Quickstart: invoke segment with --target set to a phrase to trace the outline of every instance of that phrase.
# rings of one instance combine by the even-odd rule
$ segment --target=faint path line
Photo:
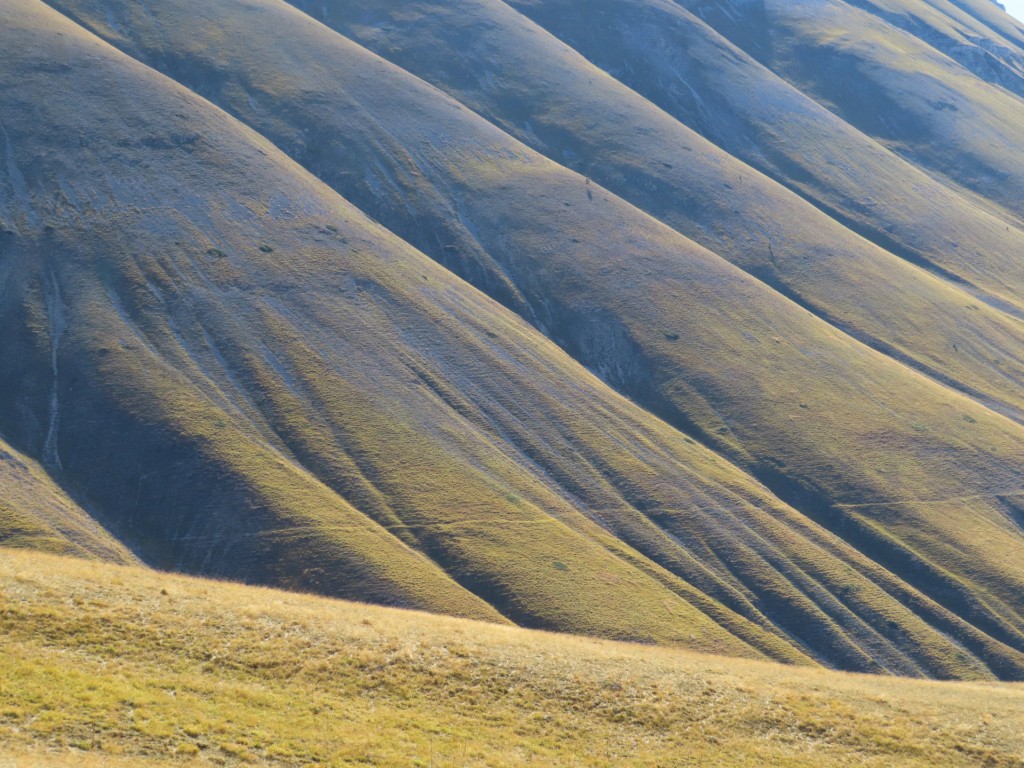
[[[924,500],[918,499],[897,499],[890,502],[876,502],[853,504],[834,504],[838,509],[852,509],[893,506],[900,504],[929,505],[938,505],[955,502],[975,501],[987,499],[1024,496],[1024,490],[1019,489],[1005,492],[999,491],[989,493],[939,499]]]

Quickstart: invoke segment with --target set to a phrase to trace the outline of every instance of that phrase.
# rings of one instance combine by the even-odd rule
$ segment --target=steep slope
[[[43,455],[51,442],[54,469],[151,563],[494,619],[500,614],[455,582],[421,552],[425,549],[518,620],[580,631],[757,652],[719,627],[687,600],[687,586],[619,546],[509,450],[448,381],[458,378],[498,391],[527,370],[538,407],[574,397],[629,413],[629,406],[594,383],[581,386],[556,370],[576,367],[509,315],[373,224],[228,117],[90,37],[39,3],[22,2],[4,8],[4,120],[11,160],[24,184],[4,214],[15,234],[5,246],[4,357],[4,381],[3,421],[13,440]],[[703,602],[774,655],[798,660],[800,652],[704,598]],[[41,334],[36,323],[60,306],[62,334]],[[47,412],[60,431],[44,442],[37,426]],[[325,482],[355,499],[368,518]],[[614,424],[606,424],[601,440],[614,440]],[[636,615],[620,610],[625,604],[644,606]],[[555,397],[544,389],[572,387]]]
[[[1019,685],[909,681],[790,667],[543,633],[176,576],[0,550],[0,761],[20,766],[94,768],[211,764],[285,766],[344,764],[466,766],[621,766],[712,765],[730,768],[857,766],[924,768],[1017,768],[1023,743],[1024,692]]]
[[[825,167],[848,152],[855,160],[842,160],[844,171],[824,181],[827,197],[879,230],[892,234],[899,223],[903,244],[894,249],[964,287],[961,291],[876,248],[651,107],[497,3],[437,4],[408,17],[402,4],[344,2],[326,6],[330,23],[457,96],[521,139],[561,161],[566,158],[613,191],[764,280],[858,338],[1020,420],[1021,322],[983,305],[976,297],[1019,314],[1021,309],[1007,299],[1024,293],[1024,265],[1013,255],[1024,247],[1022,233],[983,213],[847,127],[834,130],[839,121],[772,77],[794,109],[772,109],[749,120],[761,126],[805,114],[809,123],[785,149],[785,158],[806,157],[809,167]],[[326,162],[333,149],[308,130],[295,154],[353,199],[362,176]],[[395,228],[396,206],[389,201],[367,209],[408,238],[417,225]],[[222,98],[264,131],[268,117],[247,108],[237,90]],[[631,30],[638,11],[631,5],[621,5],[622,17],[601,28]],[[443,240],[424,236],[416,244],[444,262]],[[906,188],[900,165],[910,169],[917,205],[905,206]],[[953,236],[965,242],[964,254],[947,259],[942,252]],[[516,77],[480,78],[479,73],[496,64]],[[150,44],[149,57],[159,58],[159,37],[139,33]],[[403,122],[386,130],[404,135],[416,130]],[[884,210],[863,202],[876,193]],[[207,48],[206,59],[220,57],[220,48]],[[748,61],[755,75],[771,76]],[[480,285],[478,273],[461,272]],[[585,94],[581,99],[565,99],[568,93]],[[850,139],[835,148],[836,136]],[[757,80],[749,88],[764,91]],[[94,24],[106,16],[93,13]]]
[[[985,8],[976,3],[963,3],[959,5],[949,0],[928,0],[924,2],[899,0],[855,0],[852,4],[881,18],[890,25],[912,34],[963,66],[981,79],[1003,87],[1019,96],[1024,94],[1024,50],[1020,45],[1022,38],[1020,26],[1008,14],[998,14],[995,7]]]
[[[7,365],[5,422],[24,444],[45,453],[37,425],[55,387],[60,405],[54,464],[66,483],[92,502],[150,563],[471,615],[498,617],[416,552],[427,552],[459,580],[522,623],[753,653],[747,642],[780,659],[805,659],[791,641],[834,664],[948,675],[987,674],[959,643],[1002,674],[1013,674],[1018,658],[798,518],[743,475],[610,392],[520,322],[372,224],[242,128],[133,63],[84,40],[58,17],[28,4],[4,19],[13,39],[10,70],[24,73],[10,93],[11,115],[33,114],[26,104],[45,105],[43,133],[4,116],[15,162],[25,183],[12,222],[4,349],[22,368]],[[656,510],[707,562],[702,563],[632,507],[627,498]],[[54,24],[65,38],[59,78],[37,59]],[[49,307],[62,306],[64,332],[56,339],[32,332]],[[671,573],[606,533],[580,509],[676,569]],[[737,607],[743,618],[680,579],[680,572]],[[58,94],[84,95],[92,110],[70,110]],[[59,138],[71,134],[90,149],[68,153]],[[51,361],[56,347],[57,371],[23,361]],[[712,545],[727,559],[717,563],[705,553]],[[145,88],[145,110],[135,104]]]
[[[16,547],[106,560],[123,564],[137,564],[136,558],[73,501],[67,495],[36,462],[22,455],[0,439],[0,541],[6,547]]]
[[[653,102],[733,154],[792,189],[855,230],[893,250],[891,255],[863,244],[836,253],[835,229],[825,229],[815,252],[796,259],[779,242],[752,248],[734,261],[869,344],[1019,419],[1022,371],[1016,361],[1024,324],[980,306],[978,283],[994,286],[1018,269],[1019,231],[1010,236],[1005,226],[850,127],[727,43],[708,27],[669,0],[645,2],[530,0],[512,4]],[[985,239],[970,237],[965,264],[942,253],[963,236],[965,226]],[[959,291],[899,262],[896,253],[965,289]],[[980,294],[1000,309],[1018,310],[993,296]],[[1004,244],[988,237],[996,231],[1008,235]],[[996,352],[992,344],[998,338],[1005,353]],[[1006,247],[1016,237],[1018,245]]]
[[[1002,499],[1012,500],[1019,482],[1016,448],[1006,447],[1006,489],[989,495],[999,484],[986,457],[970,468],[963,460],[977,449],[963,452],[984,409],[929,424],[921,420],[962,401],[847,341],[755,286],[709,278],[712,261],[699,260],[700,288],[695,290],[695,273],[682,271],[683,242],[672,247],[673,258],[658,258],[655,240],[637,241],[638,223],[618,224],[607,207],[594,217],[570,203],[559,216],[557,232],[571,232],[575,240],[553,250],[548,246],[556,229],[549,217],[536,217],[530,231],[511,228],[522,209],[536,212],[541,194],[516,204],[508,190],[515,175],[511,166],[488,174],[495,183],[487,195],[467,171],[460,183],[473,185],[473,196],[461,195],[460,215],[472,221],[477,241],[499,242],[510,258],[501,265],[542,312],[535,320],[582,360],[675,422],[739,457],[809,513],[828,522],[921,586],[930,581],[957,608],[973,614],[974,599],[934,565],[940,561],[973,582],[985,557],[981,546],[965,558],[939,542],[968,542],[976,537],[957,529],[971,519],[987,519],[1004,547],[1017,548],[1020,535]],[[983,578],[996,591],[1004,590],[1007,561],[988,552],[993,571]],[[805,356],[799,350],[809,340],[832,349],[825,365],[819,351]],[[1019,430],[996,418],[997,430],[1017,436]],[[705,349],[717,350],[713,368],[701,360]],[[700,306],[681,306],[682,296],[701,296]],[[759,344],[759,364],[751,366],[750,344]],[[915,539],[908,562],[905,537],[909,532]],[[986,439],[976,446],[989,456],[993,443]],[[956,508],[969,509],[981,518],[956,515]],[[886,520],[888,532],[879,534],[875,521]],[[591,191],[598,204],[615,201]],[[535,252],[543,262],[521,262]],[[851,467],[849,445],[858,445]],[[610,349],[608,338],[626,340]],[[568,191],[553,200],[572,201]],[[439,27],[447,17],[438,9]],[[345,17],[327,15],[340,25]],[[571,224],[578,215],[586,224]]]
[[[977,494],[978,522],[1004,554],[1021,547],[1020,533],[997,500],[982,499],[992,486],[1012,495],[1019,428],[845,338],[750,278],[601,190],[530,153],[428,89],[278,4],[205,7],[169,3],[160,10],[166,69],[238,110],[252,97],[251,115],[268,114],[258,127],[279,142],[304,126],[288,122],[311,93],[326,136],[361,137],[372,122],[342,123],[338,115],[368,111],[387,133],[368,134],[386,144],[392,157],[404,148],[417,163],[390,165],[366,138],[350,146],[351,155],[379,164],[377,179],[406,178],[411,210],[432,210],[423,188],[444,191],[466,227],[500,267],[484,274],[504,274],[531,318],[622,388],[637,392],[677,422],[738,455],[780,487],[795,481],[814,491],[800,501],[810,513],[846,527],[843,533],[1002,642],[1019,645],[1019,621],[1012,585],[1020,578],[1013,566],[985,545],[950,558],[949,546],[973,541],[970,523],[915,507],[931,493]],[[515,441],[547,478],[554,478],[605,527],[673,574],[660,576],[662,583],[696,601],[679,576],[758,624],[783,628],[829,663],[872,666],[859,647],[890,665],[951,663],[935,652],[922,662],[919,642],[907,643],[900,621],[885,617],[901,601],[932,626],[950,632],[1006,675],[1016,674],[1016,656],[985,640],[857,555],[746,485],[749,501],[778,512],[796,539],[761,512],[716,500],[732,517],[694,515],[695,492],[680,489],[679,468],[692,464],[685,476],[719,477],[699,451],[651,420],[634,414],[614,445],[592,433],[609,434],[604,400],[592,416],[566,417],[563,403],[584,404],[578,391],[536,396],[537,386],[522,380],[481,383],[497,363],[460,358],[454,370],[480,370],[477,376],[431,373],[427,380],[462,413]],[[418,502],[419,527],[431,527],[440,507],[462,514],[482,507],[474,492],[453,498],[451,487],[411,502],[409,489],[438,469],[420,464],[412,472],[377,462],[372,476],[400,499],[403,524]],[[529,598],[522,593],[531,574],[517,573],[513,585],[474,587],[518,620],[566,627],[565,613],[579,593],[557,598],[545,592],[548,571],[536,576]],[[453,561],[450,541],[431,541],[429,551],[456,573],[480,572],[479,538],[491,536],[495,517],[481,517],[459,542],[474,553]],[[622,455],[642,428],[688,458],[660,458],[645,447],[642,464]],[[367,438],[349,426],[331,447],[304,446],[307,465],[329,465],[328,458]],[[865,600],[835,580],[850,564],[888,592]],[[136,43],[123,31],[148,25],[124,5],[102,25],[128,49]],[[866,494],[889,513],[881,537],[859,509],[832,505]],[[226,40],[243,40],[251,56],[202,37],[174,41],[174,29],[234,30]],[[284,47],[299,63],[287,70],[257,30],[274,29],[274,39],[305,42]],[[339,148],[315,169],[338,178],[355,171]],[[765,650],[771,644],[720,609],[715,617]],[[490,330],[485,346],[496,344],[505,334],[481,319],[479,307],[461,322]],[[508,482],[513,498],[541,499],[543,508],[557,508],[557,501]],[[490,580],[519,563],[496,561],[492,550],[485,572]],[[190,46],[233,63],[217,70],[214,56],[171,57]],[[852,443],[865,452],[852,468],[840,454]],[[399,131],[418,129],[415,117],[430,130],[417,144]],[[270,56],[266,72],[247,66],[237,79],[231,71]],[[538,443],[549,422],[568,433]],[[343,72],[354,95],[329,85]],[[906,476],[882,477],[898,459]],[[525,533],[516,546],[530,552],[534,534]],[[827,382],[802,394],[794,382]],[[788,434],[794,442],[779,452],[777,434]],[[318,313],[320,331],[340,327]],[[380,196],[392,206],[402,198],[393,190]],[[713,408],[739,426],[731,433]],[[998,446],[981,454],[973,439]],[[409,109],[409,94],[430,96]],[[302,23],[304,31],[290,39],[287,30]],[[578,568],[561,552],[555,563]],[[424,415],[418,429],[430,431],[430,415]],[[921,557],[941,558],[948,572]],[[705,350],[722,350],[711,366]],[[343,483],[317,470],[336,489]],[[182,19],[209,21],[187,28]],[[891,430],[893,443],[874,436]],[[751,343],[762,351],[751,364]],[[583,457],[601,472],[579,466]],[[403,221],[399,207],[388,222]],[[487,505],[511,503],[500,495]],[[695,296],[692,307],[677,300]]]
[[[563,0],[516,0],[513,5],[644,97],[735,156],[797,192],[825,212],[890,251],[1018,315],[1020,307],[999,301],[1007,296],[1020,296],[1019,261],[1011,256],[1021,248],[1021,231],[978,210],[971,200],[958,195],[833,115],[719,36],[716,32],[671,0],[570,2]],[[801,290],[801,267],[761,255],[763,248],[744,260],[761,274],[779,273],[785,284]],[[921,279],[894,265],[888,255],[860,253],[854,258],[898,275],[897,285],[912,284]],[[891,302],[879,301],[861,285],[860,303],[892,313]],[[850,281],[841,271],[849,256],[829,262],[834,277]],[[821,249],[827,249],[828,238],[822,238]]]
[[[748,168],[683,127],[555,41],[499,1],[415,4],[416,12],[407,14],[408,4],[334,0],[317,3],[298,0],[295,4],[371,49],[442,88],[528,145],[589,175],[619,195],[735,263],[773,275],[772,254],[784,253],[816,259],[835,254],[836,262],[864,260],[844,229],[763,182]],[[1024,278],[1020,261],[1011,256],[1024,246],[1022,231],[966,202],[905,164],[890,168],[895,156],[873,149],[864,158],[864,137],[846,126],[840,131],[842,148],[853,142],[854,157],[895,186],[906,185],[876,221],[871,190],[844,183],[853,199],[844,201],[852,224],[895,252],[968,286],[996,304],[1021,314]],[[808,136],[808,152],[828,154]],[[628,29],[636,23],[637,14],[617,20]],[[836,176],[853,173],[846,158]],[[808,112],[808,100],[796,105],[798,114]],[[903,195],[914,205],[901,213]],[[587,3],[598,15],[604,5]],[[912,175],[900,183],[902,170]]]
[[[1001,3],[988,2],[984,0],[949,0],[949,5],[964,12],[998,34],[998,35],[1018,48],[1024,49],[1024,24],[1015,17],[1007,13]],[[947,10],[945,0],[928,0],[934,6]]]
[[[989,84],[921,38],[892,26],[881,7],[867,2],[862,9],[841,0],[801,2],[764,2],[753,12],[747,7],[736,13],[724,8],[708,17],[753,55],[848,122],[919,165],[1005,208],[1018,222],[1024,211],[1024,164],[1019,151],[1024,135],[1024,100],[1002,88]],[[914,9],[923,17],[932,7],[918,0],[907,0],[900,4],[904,14]],[[981,38],[994,46],[1000,44],[997,34]],[[705,0],[685,0],[688,7],[703,6]]]
[[[408,16],[404,4],[338,2],[308,6],[312,14],[322,7],[330,24],[442,88],[557,161],[570,163],[626,199],[849,330],[863,340],[1020,417],[1019,352],[1004,353],[1019,346],[1020,325],[985,310],[983,319],[976,316],[978,300],[929,278],[863,241],[659,112],[497,3],[419,4],[420,12]],[[857,133],[777,80],[741,61],[730,67],[731,51],[709,50],[705,59],[731,75],[715,82],[713,89],[726,94],[748,84],[750,99],[738,98],[724,109],[734,134],[740,121],[732,115],[746,103],[765,104],[764,112],[747,118],[763,132],[766,125],[803,120],[778,163],[806,163],[807,170],[792,173],[803,181],[836,163],[838,170],[823,177],[829,210],[842,209],[844,220],[905,257],[965,287],[986,301],[1020,315],[1020,296],[1024,296],[1024,265],[1013,256],[1024,247],[1022,233],[983,213]],[[610,3],[602,3],[587,18],[613,19],[600,28],[632,30],[636,36],[627,49],[643,48],[665,21],[637,28],[643,6],[621,5],[620,17],[609,16]],[[486,77],[479,74],[497,66],[516,76]],[[995,338],[1003,354],[989,347]]]
[[[119,226],[109,227],[102,207],[86,202],[110,191],[90,188],[89,176],[71,178],[53,150],[39,151],[53,137],[9,128],[18,157],[48,157],[53,165],[26,172],[26,201],[42,208],[51,174],[63,177],[59,212],[46,210],[51,244],[58,233],[99,253],[69,277],[75,263],[52,263],[68,322],[58,361],[84,351],[100,360],[100,371],[71,372],[76,395],[61,412],[57,454],[67,479],[98,500],[153,563],[467,613],[422,563],[411,573],[426,584],[415,593],[394,574],[353,577],[362,555],[408,569],[409,554],[386,536],[360,542],[358,532],[376,530],[310,478],[307,467],[411,544],[424,548],[519,621],[595,633],[711,645],[749,653],[688,607],[693,601],[735,632],[778,658],[800,659],[765,615],[807,637],[796,640],[834,663],[946,674],[979,674],[949,642],[871,582],[893,591],[943,632],[953,632],[1005,674],[1014,657],[802,521],[739,473],[613,395],[516,321],[361,219],[346,226],[337,210],[323,210],[314,231],[315,248],[295,246],[306,226],[284,213],[264,219],[243,213],[241,226],[211,218],[170,187],[150,199],[175,200],[176,214],[202,223],[202,232],[174,229],[158,206],[133,222],[114,204]],[[194,133],[181,139],[172,118],[169,137],[145,122],[142,145],[164,147],[157,184],[175,184],[179,167],[193,172],[181,182],[208,195],[194,204],[239,212],[197,181],[201,169],[215,163],[223,181],[267,149],[237,146],[237,130],[186,100]],[[765,627],[766,634],[607,535],[578,514],[566,497],[581,497],[588,513]],[[93,159],[113,178],[135,178],[138,155],[122,156],[131,145],[119,126]],[[383,340],[359,310],[400,293],[380,310],[400,315],[400,326]],[[93,441],[130,440],[132,453],[78,452],[81,408]],[[20,230],[11,264],[30,265],[41,251],[31,239],[32,222],[12,216]],[[656,510],[706,564],[635,512],[627,498]],[[364,227],[386,240],[365,256],[333,243],[367,236]],[[274,205],[286,212],[287,160],[275,167]],[[292,178],[307,216],[324,194]],[[704,553],[707,547],[746,564],[739,578]],[[465,322],[442,327],[436,311],[453,303]],[[895,610],[916,639],[911,643],[886,625]],[[24,303],[40,314],[39,288],[27,277]],[[141,350],[145,365],[162,373],[155,386],[134,370]],[[47,97],[55,132],[68,130],[58,102]],[[102,103],[103,78],[96,79],[94,103],[108,115],[127,109]],[[96,350],[82,325],[105,324]],[[232,492],[234,485],[257,483],[255,500]],[[140,255],[158,222],[155,257]],[[22,401],[53,388],[49,382],[21,392]],[[344,266],[345,285],[333,288],[328,274]],[[19,92],[29,99],[40,83],[22,80]],[[522,398],[547,413],[544,419],[525,413]],[[286,468],[296,480],[263,458],[273,451]],[[193,440],[203,445],[202,462],[189,456]],[[25,349],[12,345],[11,359],[32,359]],[[853,583],[864,593],[837,602]],[[786,541],[799,564],[779,556]],[[304,270],[313,273],[316,290],[301,282]],[[30,443],[39,436],[23,423],[23,438]],[[114,475],[98,483],[96,465]],[[575,537],[559,519],[588,535]],[[80,112],[80,128],[96,118]],[[107,284],[91,288],[96,272]],[[267,205],[241,197],[254,210]],[[639,443],[637,457],[622,449]],[[82,387],[88,375],[97,393]],[[261,571],[269,562],[283,572]]]

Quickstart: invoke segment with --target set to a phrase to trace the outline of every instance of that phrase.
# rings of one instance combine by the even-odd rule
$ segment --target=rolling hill
[[[1014,684],[910,681],[792,667],[552,634],[104,565],[9,552],[0,553],[0,745],[10,762],[43,768],[196,765],[583,766],[786,766],[971,767],[1013,768],[1020,765],[1024,692]]]
[[[859,672],[983,680],[1024,680],[1024,231],[1018,213],[1020,29],[967,3],[751,3],[749,13],[725,14],[720,3],[598,0],[328,0],[288,4],[279,0],[9,0],[0,11],[0,533],[0,543],[522,626]],[[958,110],[922,106],[930,89],[947,89]],[[984,67],[961,48],[968,41],[994,58]],[[892,131],[863,117],[881,103]],[[827,77],[828,64],[872,75]]]

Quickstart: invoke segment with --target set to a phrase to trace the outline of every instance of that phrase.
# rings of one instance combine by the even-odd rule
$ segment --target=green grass
[[[680,202],[687,187],[673,180],[688,170],[660,167],[653,156],[643,166],[678,193],[652,194],[626,177],[608,184],[613,191],[759,277],[858,338],[923,371],[983,399],[1010,407],[1018,420],[1024,412],[1018,382],[1023,371],[1018,352],[1005,357],[995,349],[1017,348],[1021,323],[991,307],[939,275],[953,276],[1019,311],[1024,283],[1016,253],[1024,236],[1020,229],[981,211],[972,196],[961,196],[914,165],[856,130],[729,43],[676,2],[611,0],[582,3],[571,0],[526,0],[512,5],[578,52],[681,122],[676,132],[682,139],[690,127],[823,210],[817,212],[765,179],[745,177],[726,191],[710,172],[703,194],[720,203],[711,210],[692,211]],[[901,5],[933,20],[943,15],[926,4],[912,0]],[[595,30],[585,21],[597,6],[611,22]],[[593,165],[612,161],[596,141],[587,160]],[[655,145],[650,141],[633,150],[638,158],[651,154]],[[714,157],[713,152],[702,151],[687,165]],[[704,231],[711,220],[719,231],[714,237]],[[775,216],[758,211],[758,204],[775,209]],[[488,114],[500,114],[498,105],[487,103]],[[851,229],[881,246],[851,236]],[[648,45],[636,45],[640,28]],[[929,117],[921,114],[915,124],[928,125]],[[869,37],[858,29],[853,38]]]
[[[809,323],[802,310],[749,282],[595,187],[589,201],[581,181],[511,145],[500,152],[479,147],[498,138],[464,119],[454,130],[481,136],[470,148],[444,147],[425,168],[442,193],[455,183],[458,212],[532,305],[550,308],[543,321],[574,356],[596,369],[623,370],[609,378],[614,385],[754,471],[785,497],[808,498],[800,509],[839,529],[846,503],[887,504],[889,519],[899,518],[907,506],[969,498],[972,511],[981,509],[1002,544],[988,553],[1018,546],[995,495],[1020,491],[1016,426],[982,415],[975,401],[953,395],[937,380],[1020,413],[1020,322],[867,243],[720,153],[499,3],[422,4],[423,14],[404,14],[403,5],[374,3],[373,12],[391,20],[386,28],[359,24],[368,9],[356,0],[330,2],[329,24],[435,84],[522,140],[558,159],[578,155],[590,175],[684,233],[715,232],[700,242],[755,272],[758,239],[741,227],[775,227],[786,239],[777,280],[823,316],[889,355],[872,354],[825,323]],[[861,197],[886,201],[886,215],[871,213],[875,222],[904,210],[913,190],[915,238],[946,232],[925,249],[931,258],[953,258],[952,271],[975,268],[997,298],[1019,295],[1019,236],[916,171],[901,176],[899,161],[843,128],[845,146],[868,163],[886,183]],[[1021,583],[1021,573],[975,548],[956,571],[961,590],[993,589],[1010,595]],[[389,125],[389,137],[420,143],[417,121],[403,120],[394,100],[383,106],[360,84],[334,82],[338,101],[356,99]],[[885,564],[905,574],[907,558],[936,560],[947,519],[936,515],[914,549]],[[789,156],[818,148],[828,119],[819,108],[794,138]],[[321,61],[336,55],[339,70],[381,69],[340,42],[323,41]],[[437,99],[392,70],[386,77],[419,111],[430,109]],[[259,73],[261,64],[235,54],[229,64],[211,43],[198,58],[206,65]],[[226,89],[220,99],[273,136],[281,127],[244,109],[240,94]],[[486,59],[517,75],[486,89],[477,86]],[[301,120],[344,124],[349,111],[322,110]],[[482,41],[456,61],[436,54],[469,39]],[[973,517],[962,515],[957,542],[977,541]],[[689,203],[694,183],[707,184],[700,208]],[[275,31],[301,23],[268,6],[281,20]],[[904,361],[934,378],[931,384],[905,370]],[[685,165],[671,162],[684,146],[694,155]],[[940,244],[954,239],[964,246],[962,258]],[[447,109],[436,109],[437,120],[455,122]],[[315,68],[294,75],[318,83]],[[288,104],[288,97],[263,89],[264,95]],[[348,158],[325,147],[318,149],[344,163]],[[833,184],[861,184],[856,175]],[[822,154],[814,168],[829,167]],[[226,24],[244,24],[237,13]]]
[[[542,633],[8,550],[0,556],[0,765],[31,766],[213,765],[634,766],[996,766],[1017,768],[1024,763],[1024,690],[1020,686],[913,682],[818,671]]]

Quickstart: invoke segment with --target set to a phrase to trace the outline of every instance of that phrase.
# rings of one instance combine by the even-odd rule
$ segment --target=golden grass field
[[[558,635],[19,551],[0,549],[0,767],[12,766],[300,765],[461,766],[1006,766],[1024,766],[1024,685],[928,682],[848,674]]]

